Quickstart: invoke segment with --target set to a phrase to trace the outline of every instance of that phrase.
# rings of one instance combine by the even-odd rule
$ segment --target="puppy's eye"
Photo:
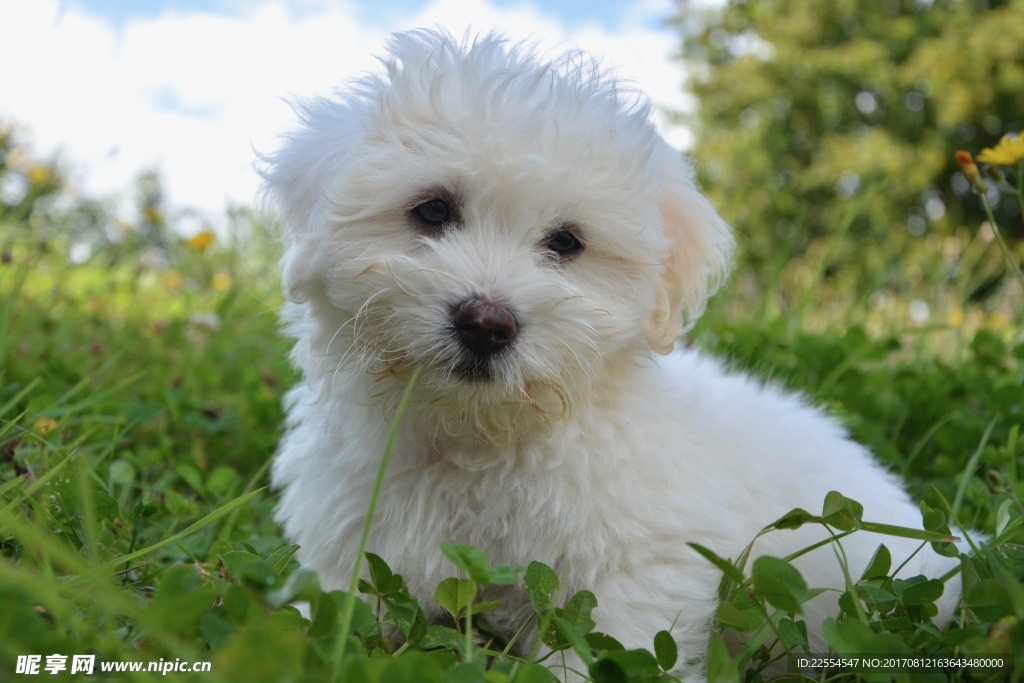
[[[413,210],[418,217],[428,224],[439,226],[449,221],[451,214],[448,204],[443,200],[437,199],[433,199],[416,206]]]
[[[583,250],[583,245],[573,233],[567,230],[560,230],[551,235],[546,245],[547,249],[557,254],[559,258],[568,258],[574,256]]]

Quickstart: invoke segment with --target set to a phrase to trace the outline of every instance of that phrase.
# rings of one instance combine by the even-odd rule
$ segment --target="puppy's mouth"
[[[452,374],[465,381],[470,382],[490,382],[494,380],[494,371],[489,360],[472,357],[465,357],[459,359],[453,369]]]
[[[511,308],[499,302],[482,298],[472,298],[453,305],[450,311],[450,330],[459,347],[459,356],[452,373],[467,381],[488,382],[495,380],[495,363],[511,351],[521,330],[521,324]]]

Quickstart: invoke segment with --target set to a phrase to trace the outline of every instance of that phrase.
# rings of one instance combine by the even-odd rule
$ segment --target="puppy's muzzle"
[[[518,320],[512,311],[503,305],[480,299],[471,299],[454,306],[452,314],[452,323],[456,336],[463,346],[470,351],[478,361],[484,361],[508,347],[514,340],[519,328]]]

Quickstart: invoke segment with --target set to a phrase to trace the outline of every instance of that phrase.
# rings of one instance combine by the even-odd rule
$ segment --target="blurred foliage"
[[[717,206],[737,230],[745,272],[759,279],[781,277],[784,286],[808,286],[786,280],[801,262],[814,264],[830,253],[823,279],[849,291],[886,287],[905,292],[916,284],[905,268],[921,251],[964,251],[985,217],[976,201],[963,201],[971,188],[954,161],[954,151],[992,146],[1002,134],[1024,128],[1024,0],[842,0],[728,1],[722,5],[680,0],[684,58],[687,62],[699,108],[688,122],[696,128],[694,153],[706,187]],[[963,296],[982,298],[992,293],[1002,265],[997,254],[974,272]],[[1021,208],[1014,197],[997,204],[996,216],[1019,256],[1022,231]],[[947,277],[955,277],[961,264],[947,259]]]
[[[146,269],[158,269],[173,266],[183,247],[190,248],[188,242],[182,243],[179,235],[199,236],[213,234],[208,218],[189,208],[171,208],[168,204],[159,172],[145,169],[137,175],[129,203],[114,197],[94,197],[82,194],[71,179],[74,175],[59,158],[41,159],[32,148],[27,135],[21,127],[0,121],[0,224],[15,226],[22,232],[18,237],[21,244],[33,243],[37,251],[58,248],[73,262],[80,263],[95,259],[108,267],[131,261]],[[247,209],[229,209],[225,231],[235,244],[264,237],[261,227],[254,229],[252,217]]]

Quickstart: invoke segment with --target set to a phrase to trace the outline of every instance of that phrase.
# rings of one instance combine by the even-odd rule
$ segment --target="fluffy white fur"
[[[417,31],[393,37],[380,75],[366,76],[335,96],[300,106],[302,124],[266,162],[266,189],[283,216],[287,249],[282,260],[287,328],[296,341],[293,357],[305,380],[287,395],[287,430],[271,474],[282,496],[277,514],[289,538],[302,546],[298,557],[330,588],[347,588],[374,481],[398,400],[415,367],[422,371],[393,452],[368,546],[405,577],[430,617],[440,618],[433,589],[455,571],[438,550],[443,540],[473,544],[496,562],[520,565],[539,559],[560,573],[566,595],[585,587],[598,595],[597,624],[629,647],[650,647],[654,633],[671,625],[684,658],[700,661],[715,605],[719,572],[686,545],[692,541],[734,558],[762,527],[796,506],[819,512],[826,492],[836,489],[862,503],[870,520],[920,528],[921,514],[897,482],[835,422],[800,398],[724,369],[699,353],[672,348],[727,271],[733,243],[728,227],[694,186],[690,167],[653,129],[646,100],[604,75],[590,60],[576,53],[549,62],[493,36],[460,42],[441,32]],[[452,322],[452,309],[465,299],[491,302],[513,313],[519,327],[509,347],[471,364]],[[859,532],[841,542],[856,577],[883,541],[900,563],[919,543]],[[833,548],[823,547],[796,562],[811,587],[843,587]],[[755,545],[755,554],[785,555],[824,537],[819,527],[768,534]],[[530,614],[524,593],[506,590],[493,625],[511,631]],[[416,221],[415,206],[440,197],[458,214],[434,233]],[[936,576],[956,563],[924,548],[901,573]],[[552,233],[569,228],[584,246],[581,253],[562,259],[550,248]],[[811,602],[805,615],[812,630],[837,610],[834,591]],[[947,615],[960,592],[951,582],[941,603]]]

